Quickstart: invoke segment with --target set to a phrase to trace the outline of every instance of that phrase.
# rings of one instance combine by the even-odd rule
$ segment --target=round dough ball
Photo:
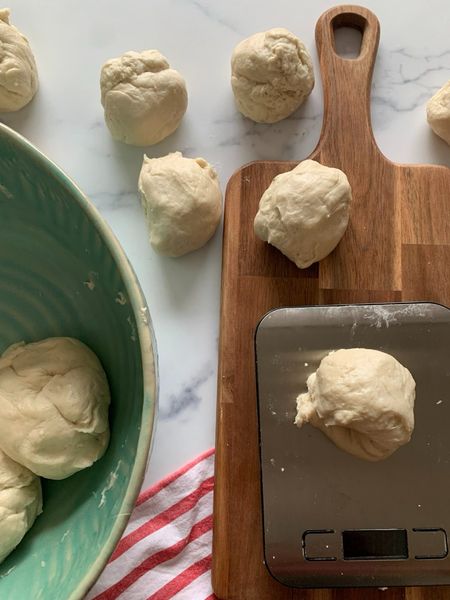
[[[139,187],[142,204],[147,222],[150,242],[155,251],[165,256],[178,257],[201,247],[213,236],[221,217],[222,207],[222,197],[216,172],[204,158],[184,158],[180,152],[174,152],[160,158],[150,159],[145,154],[139,180]]]
[[[427,119],[433,131],[440,137],[450,145],[450,80],[427,102]]]
[[[101,101],[104,108],[105,121],[114,139],[133,145],[140,146],[156,144],[174,132],[179,125],[187,107],[187,93],[184,79],[176,70],[172,69],[164,56],[156,50],[148,50],[140,53],[132,51],[127,52],[120,57],[107,61],[102,68],[100,84],[101,90]]]
[[[304,44],[291,32],[283,28],[275,28],[268,31],[255,34],[239,43],[234,49],[231,60],[232,77],[231,82],[238,110],[245,116],[259,123],[275,123],[289,116],[303,103],[314,87],[314,74],[311,58]]]
[[[104,454],[109,441],[108,410],[110,399],[108,383],[103,369],[96,355],[86,346],[78,340],[63,337],[51,338],[28,344],[20,343],[9,347],[0,358],[0,447],[6,454],[38,475],[51,479],[62,479],[91,465]]]
[[[291,171],[276,176],[260,200],[259,209],[254,221],[254,232],[261,240],[266,241],[277,248],[300,268],[305,268],[327,256],[336,246],[344,235],[348,224],[351,199],[351,188],[345,174],[339,169],[327,167],[311,160],[304,160]]]
[[[42,496],[40,480],[30,471],[11,459],[0,450],[0,564],[15,547],[16,547],[33,524],[36,518],[42,511]]]
[[[19,110],[29,103],[34,96],[38,88],[38,78],[35,60],[27,38],[15,27],[9,24],[9,9],[1,9],[0,14],[0,112],[11,112]]]
[[[392,356],[379,350],[357,348],[339,350],[331,353],[322,360],[316,372],[310,375],[307,381],[308,392],[297,396],[297,414],[295,422],[299,427],[308,422],[322,430],[338,447],[355,456],[371,461],[385,459],[401,446],[409,442],[414,426],[415,382],[410,372]]]

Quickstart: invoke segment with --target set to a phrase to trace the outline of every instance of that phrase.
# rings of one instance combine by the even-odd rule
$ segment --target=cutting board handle
[[[372,75],[379,42],[380,28],[377,17],[369,10],[363,7],[352,5],[341,5],[327,10],[317,21],[315,33],[323,84],[324,102],[324,115],[321,136],[317,149],[326,154],[327,147],[333,151],[334,156],[342,150],[347,155],[355,153],[356,165],[361,159],[361,154],[378,150],[373,136],[370,115],[370,96]],[[357,58],[343,58],[336,51],[334,31],[341,27],[357,28],[362,34],[360,53]]]

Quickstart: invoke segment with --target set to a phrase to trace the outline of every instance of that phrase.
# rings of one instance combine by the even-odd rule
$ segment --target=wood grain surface
[[[431,600],[450,598],[450,587],[423,588],[304,590],[287,588],[272,579],[263,564],[262,529],[253,337],[257,322],[265,312],[274,307],[359,302],[378,302],[408,300],[427,300],[450,304],[450,171],[447,167],[394,164],[381,154],[372,135],[369,104],[372,72],[379,40],[379,25],[375,16],[365,8],[341,5],[324,13],[316,25],[316,39],[324,90],[324,119],[320,142],[310,157],[326,165],[340,168],[347,174],[353,193],[351,220],[346,234],[334,252],[318,264],[301,271],[277,250],[254,237],[253,222],[261,195],[277,174],[291,169],[296,163],[263,161],[248,164],[232,176],[226,192],[224,229],[220,350],[218,389],[213,554],[213,585],[216,595],[223,600]],[[333,29],[342,25],[358,27],[363,34],[361,51],[358,59],[344,59],[335,54]]]

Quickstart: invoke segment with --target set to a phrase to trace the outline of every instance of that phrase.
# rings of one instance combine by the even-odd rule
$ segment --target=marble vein
[[[226,29],[234,33],[241,35],[241,31],[237,28],[235,24],[224,18],[215,13],[211,9],[211,3],[203,3],[198,0],[191,0],[190,3],[199,12],[209,20],[222,26]]]
[[[180,391],[176,393],[170,394],[166,402],[162,397],[160,401],[160,407],[159,418],[163,420],[172,419],[177,417],[184,413],[189,409],[196,409],[200,404],[202,399],[199,390],[215,373],[215,369],[211,363],[207,363],[199,372],[188,384],[184,385]]]
[[[384,118],[393,118],[396,113],[403,113],[413,111],[423,106],[424,111],[427,100],[450,78],[450,50],[445,50],[433,53],[420,53],[408,48],[398,48],[379,54],[375,70],[372,95],[372,105],[375,110],[380,108],[384,109],[382,113]]]
[[[139,204],[139,199],[137,190],[121,190],[113,192],[103,192],[87,193],[88,197],[93,201],[96,206],[100,211],[107,210],[118,210]]]

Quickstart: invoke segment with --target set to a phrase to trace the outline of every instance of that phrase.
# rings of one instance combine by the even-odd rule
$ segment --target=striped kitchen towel
[[[211,579],[212,521],[214,472],[214,450],[209,450],[190,463],[140,494],[128,525],[107,566],[85,600],[211,600],[216,597],[212,594]]]

